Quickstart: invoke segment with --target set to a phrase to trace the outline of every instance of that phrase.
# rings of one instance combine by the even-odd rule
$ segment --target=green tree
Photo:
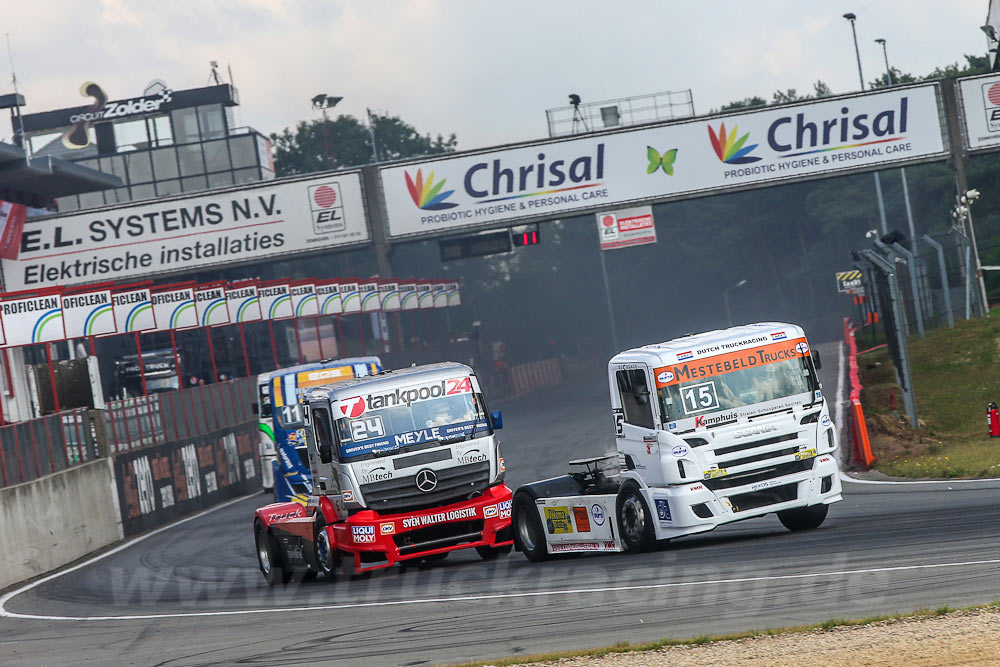
[[[892,85],[896,85],[915,82],[919,79],[911,74],[902,72],[896,68],[892,66]],[[869,82],[869,87],[874,88],[881,88],[889,86],[888,78],[886,73],[882,73],[876,80]]]
[[[286,128],[280,133],[273,133],[270,138],[274,146],[276,173],[279,177],[313,172],[336,167],[345,167],[373,163],[373,153],[369,128],[354,116],[341,115],[324,123],[323,120],[301,121],[293,128]],[[456,136],[452,134],[446,138],[439,134],[433,139],[430,134],[422,135],[413,127],[396,116],[375,114],[372,119],[379,162],[455,151],[457,144]]]

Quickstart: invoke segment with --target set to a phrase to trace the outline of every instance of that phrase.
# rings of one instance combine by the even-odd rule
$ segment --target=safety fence
[[[235,380],[110,402],[100,414],[110,453],[115,454],[144,447],[193,438],[253,420],[252,406],[256,399],[255,378],[241,378]]]
[[[849,399],[850,429],[852,440],[851,461],[853,465],[867,469],[872,467],[876,460],[872,452],[863,410],[860,398],[862,387],[857,356],[857,347],[854,328],[849,318],[844,318],[844,336],[848,351],[850,391]]]
[[[561,369],[557,358],[538,361],[512,366],[508,370],[510,393],[514,395],[520,395],[533,390],[558,384],[563,380]]]
[[[30,481],[98,457],[96,439],[85,409],[75,409],[49,415],[41,418],[0,427],[0,485],[7,486]]]

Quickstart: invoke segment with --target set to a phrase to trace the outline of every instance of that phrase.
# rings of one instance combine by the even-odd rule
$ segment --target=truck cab
[[[335,578],[336,569],[356,573],[419,559],[440,559],[455,549],[475,548],[483,558],[491,559],[511,551],[511,491],[504,485],[505,467],[495,431],[503,425],[499,412],[490,414],[475,374],[465,365],[450,362],[391,371],[323,386],[309,392],[304,401],[273,407],[285,423],[303,422],[313,485],[305,503],[279,503],[259,509],[254,517],[261,569],[272,583],[263,563],[279,564],[284,573],[303,568]]]
[[[515,494],[514,515],[519,548],[535,560],[555,551],[645,549],[655,542],[711,530],[724,523],[774,513],[791,531],[817,527],[824,521],[829,504],[842,499],[837,458],[838,436],[817,376],[818,354],[811,352],[802,328],[792,324],[768,322],[703,333],[620,352],[609,361],[608,376],[617,465],[599,465],[596,459],[584,462],[590,473],[526,485]]]

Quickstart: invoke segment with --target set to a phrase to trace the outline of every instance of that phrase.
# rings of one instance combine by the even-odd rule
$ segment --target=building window
[[[201,139],[202,141],[224,137],[226,133],[225,117],[223,113],[223,106],[219,103],[197,107],[198,118],[199,122]]]
[[[255,166],[254,168],[242,169],[234,171],[234,177],[237,184],[256,182],[261,180],[260,172]]]
[[[170,179],[168,180],[162,180],[155,183],[157,195],[163,196],[181,193],[181,184],[179,179]]]
[[[130,184],[147,182],[153,180],[153,175],[150,154],[148,151],[138,151],[124,155],[128,177],[128,181]]]
[[[180,166],[180,173],[182,177],[187,176],[191,176],[205,173],[205,167],[202,152],[202,146],[199,144],[190,144],[177,147]]]
[[[181,179],[182,191],[188,192],[207,189],[208,186],[206,177],[203,175],[199,176],[191,177]]]
[[[175,143],[186,143],[199,141],[198,121],[195,108],[184,108],[175,110],[171,112],[172,126],[172,135]]]
[[[177,178],[179,176],[176,149],[172,147],[157,149],[151,152],[155,179],[160,180]]]
[[[170,118],[166,115],[160,115],[149,119],[149,133],[152,146],[164,146],[173,144],[173,137],[171,129]]]
[[[234,169],[240,169],[248,167],[257,167],[256,147],[254,143],[255,135],[242,135],[230,138],[230,151]]]
[[[208,172],[228,171],[231,167],[229,155],[229,151],[226,140],[222,139],[208,142],[204,144],[205,161]]]
[[[234,184],[233,179],[233,175],[231,171],[217,173],[208,175],[208,184],[210,188],[213,188],[229,186]]]
[[[147,132],[146,119],[137,119],[139,120],[124,121],[113,124],[115,142],[118,152],[129,151],[147,147],[149,143],[149,138]]]

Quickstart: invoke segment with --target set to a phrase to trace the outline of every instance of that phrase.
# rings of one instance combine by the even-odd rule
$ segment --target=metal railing
[[[98,454],[97,442],[86,409],[75,409],[0,427],[0,483],[3,487],[28,482],[75,465],[96,459]]]

